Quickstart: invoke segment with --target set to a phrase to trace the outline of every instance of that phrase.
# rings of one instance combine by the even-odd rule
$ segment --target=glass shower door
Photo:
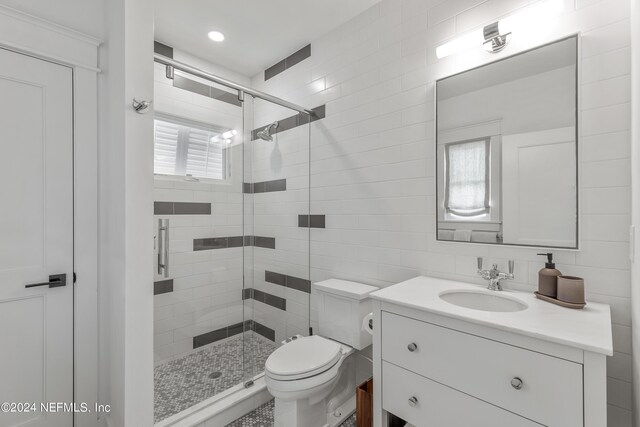
[[[244,336],[244,360],[245,382],[249,382],[263,372],[266,358],[287,339],[296,335],[308,336],[310,323],[310,274],[309,251],[310,232],[309,197],[309,116],[264,100],[245,95],[244,106],[244,229],[245,233],[243,306],[246,332]]]
[[[245,323],[243,301],[244,249],[243,182],[243,104],[238,98],[238,92],[176,70],[173,79],[166,78],[164,66],[156,64],[154,167],[154,221],[158,242],[156,257],[154,293],[155,421],[175,419],[203,402],[209,402],[244,382],[244,335]],[[158,224],[166,224],[162,231]]]

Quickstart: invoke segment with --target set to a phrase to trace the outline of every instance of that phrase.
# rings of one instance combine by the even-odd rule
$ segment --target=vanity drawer
[[[582,378],[582,365],[561,359],[401,316],[383,311],[382,320],[382,359],[465,393],[550,427],[583,427]],[[516,377],[523,381],[519,390]]]
[[[383,393],[382,405],[384,409],[419,427],[496,427],[500,426],[517,427],[539,427],[541,425],[487,403],[396,366],[387,362],[383,362]]]

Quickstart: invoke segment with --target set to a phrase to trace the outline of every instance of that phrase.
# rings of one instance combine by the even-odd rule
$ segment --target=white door
[[[61,407],[54,407],[55,412],[42,412],[41,403],[73,402],[73,143],[72,72],[70,68],[0,48],[0,402],[15,403],[17,412],[0,412],[0,426],[28,426],[69,427],[73,425],[72,414]],[[66,286],[58,279],[53,275],[66,275]],[[52,286],[26,286],[52,281]],[[23,404],[36,404],[25,412]]]
[[[502,136],[503,229],[504,243],[530,245],[575,247],[577,243],[577,194],[575,128],[569,127],[542,131]]]

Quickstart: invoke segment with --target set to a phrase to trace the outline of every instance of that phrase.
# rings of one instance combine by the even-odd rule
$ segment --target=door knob
[[[49,275],[49,282],[38,283],[26,285],[25,288],[30,288],[34,287],[47,286],[50,288],[66,286],[66,274],[60,274],[56,275]]]
[[[408,399],[408,403],[411,407],[415,407],[418,403],[418,399],[414,396],[412,396],[412,397]]]
[[[416,343],[410,343],[407,347],[407,349],[411,352],[413,352],[417,350],[417,348],[418,348]]]
[[[518,377],[514,377],[511,381],[511,385],[514,389],[518,390],[522,389],[523,385],[523,381]]]

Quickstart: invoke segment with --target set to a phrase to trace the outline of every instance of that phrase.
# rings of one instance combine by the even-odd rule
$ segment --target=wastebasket
[[[359,385],[356,390],[356,427],[372,427],[373,423],[372,419],[373,403],[373,379],[371,378]]]

